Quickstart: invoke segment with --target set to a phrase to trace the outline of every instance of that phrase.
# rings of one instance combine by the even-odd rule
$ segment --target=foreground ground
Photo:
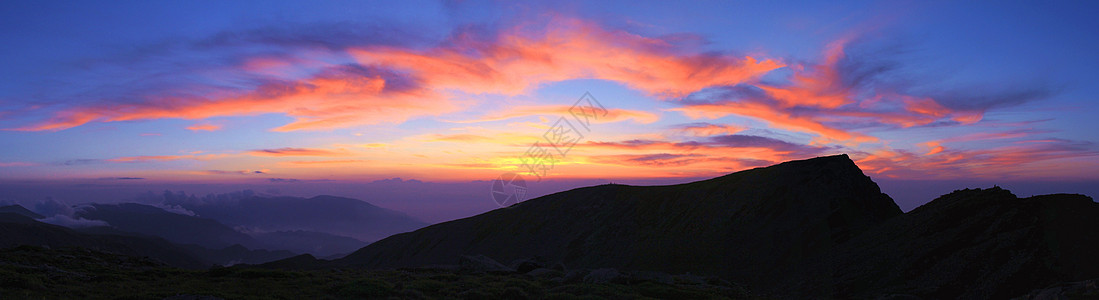
[[[398,298],[405,299],[630,299],[644,298],[679,299],[746,299],[749,294],[744,288],[724,282],[685,280],[675,276],[670,284],[653,280],[617,280],[601,283],[591,283],[580,280],[566,281],[560,277],[517,274],[476,274],[454,270],[428,269],[373,270],[335,269],[307,271],[273,270],[247,267],[213,268],[206,270],[189,270],[170,267],[145,259],[103,253],[81,249],[52,249],[23,246],[0,250],[0,299],[107,298],[112,299],[354,299]]]

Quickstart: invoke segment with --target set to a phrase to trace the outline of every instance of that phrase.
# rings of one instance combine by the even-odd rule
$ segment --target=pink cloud
[[[505,120],[515,118],[533,116],[571,117],[569,106],[514,106],[507,109],[489,114],[473,120],[459,121],[454,121],[457,123],[470,123]],[[630,120],[643,124],[647,124],[655,122],[659,120],[659,116],[653,113],[638,110],[618,109],[606,109],[606,115],[601,115],[597,117],[590,117],[589,121],[597,123],[609,123]]]
[[[220,125],[208,124],[196,124],[185,128],[188,130],[195,131],[216,131],[221,129],[222,127]]]
[[[49,120],[37,124],[15,129],[26,131],[61,130],[78,126],[94,121],[106,122],[168,118],[197,119],[224,116],[244,116],[268,113],[283,113],[295,118],[294,122],[274,129],[275,131],[318,130],[387,122],[400,122],[415,116],[434,115],[457,110],[458,106],[440,94],[419,88],[411,89],[387,88],[388,80],[381,75],[365,74],[347,71],[335,71],[294,82],[278,82],[265,84],[252,91],[236,94],[213,94],[202,97],[187,98],[173,97],[153,97],[145,102],[126,104],[104,104],[76,107],[58,112]]]
[[[106,160],[109,162],[122,162],[127,163],[144,162],[170,161],[187,159],[202,160],[208,160],[226,157],[228,155],[220,154],[207,154],[205,155],[172,155],[150,156],[136,156],[122,157]]]
[[[582,78],[602,79],[620,82],[636,89],[667,98],[677,98],[706,87],[722,85],[731,85],[752,80],[784,65],[774,60],[723,55],[679,54],[664,40],[645,37],[622,31],[606,30],[590,22],[574,19],[557,17],[544,26],[518,26],[500,34],[492,44],[469,40],[457,40],[455,44],[421,51],[383,46],[358,48],[349,52],[362,63],[370,65],[376,64],[420,75],[425,84],[438,88],[453,89],[476,94],[485,93],[514,95],[521,94],[543,83]]]
[[[347,156],[352,154],[344,150],[313,149],[309,148],[279,148],[277,149],[265,149],[249,151],[248,154],[255,156],[268,156],[272,157],[295,156],[313,156],[332,157]]]

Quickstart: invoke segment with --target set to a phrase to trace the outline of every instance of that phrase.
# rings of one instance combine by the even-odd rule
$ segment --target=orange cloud
[[[563,18],[556,18],[543,28],[519,26],[498,36],[495,43],[457,41],[457,45],[420,51],[390,47],[364,47],[349,52],[362,63],[370,65],[375,64],[419,74],[426,84],[438,88],[453,89],[475,94],[487,93],[513,95],[521,94],[542,83],[582,78],[601,79],[619,82],[654,95],[670,98],[681,97],[705,87],[736,84],[754,79],[772,70],[782,67],[782,63],[768,59],[762,61],[752,57],[736,57],[721,55],[685,55],[674,53],[665,41],[640,36],[621,31],[609,31],[585,21]]]
[[[15,129],[26,131],[61,130],[85,124],[94,121],[107,122],[167,118],[200,119],[223,116],[258,115],[268,113],[282,113],[295,118],[295,122],[273,129],[277,131],[316,130],[392,122],[400,122],[415,116],[436,115],[457,110],[458,106],[443,95],[424,89],[387,88],[387,79],[381,76],[347,71],[343,72],[331,72],[295,82],[282,82],[265,84],[252,91],[241,94],[215,94],[204,97],[186,98],[167,97],[150,99],[146,102],[127,104],[107,104],[77,107],[58,112],[50,120],[34,125]]]
[[[826,139],[838,141],[845,141],[868,142],[877,141],[877,138],[860,133],[850,132],[826,125],[811,115],[795,115],[776,107],[761,103],[747,102],[721,102],[723,103],[687,105],[683,107],[670,109],[674,111],[680,111],[692,119],[705,118],[714,119],[730,115],[736,115],[755,118],[769,123],[772,127],[801,132],[815,133]]]
[[[920,155],[897,149],[882,149],[858,155],[857,163],[868,173],[889,177],[912,179],[977,178],[1006,178],[1017,176],[1034,178],[1037,174],[1030,173],[1035,170],[1042,170],[1043,166],[1056,165],[1058,161],[1093,160],[1099,153],[1088,144],[1064,140],[1027,140],[1010,146],[985,149],[952,149],[943,147],[934,141],[922,144],[932,148],[926,155]]]
[[[502,32],[491,42],[457,40],[453,43],[425,50],[380,46],[353,47],[347,52],[363,65],[385,68],[381,71],[339,70],[342,66],[326,65],[328,71],[312,77],[295,80],[275,80],[244,92],[216,92],[194,97],[151,96],[138,103],[105,103],[74,107],[57,112],[49,120],[15,129],[26,131],[57,131],[89,123],[170,118],[201,119],[223,116],[248,116],[279,112],[294,118],[292,123],[279,127],[274,131],[321,130],[382,123],[398,123],[417,116],[434,116],[459,110],[463,106],[449,96],[450,91],[514,95],[526,92],[544,83],[583,78],[612,80],[659,97],[674,98],[711,86],[733,85],[753,80],[784,65],[775,60],[714,54],[681,54],[665,41],[619,31],[607,30],[589,22],[557,17],[542,29],[522,25]],[[282,78],[268,73],[272,69],[286,68],[291,61],[260,57],[245,61],[239,71]],[[652,113],[620,110],[618,116],[643,122],[651,122],[657,119]]]
[[[924,155],[932,155],[940,153],[945,149],[938,141],[931,141],[921,144],[931,149]]]
[[[744,85],[756,88],[763,93],[753,92],[750,88],[740,89],[738,93],[721,94],[724,98],[690,102],[681,107],[672,109],[694,119],[703,118],[715,119],[730,115],[749,117],[764,121],[775,128],[815,134],[820,137],[814,142],[823,143],[841,142],[848,145],[878,141],[878,138],[843,128],[841,124],[882,124],[905,128],[930,124],[940,121],[949,120],[965,125],[982,120],[982,112],[953,110],[944,106],[934,98],[909,95],[881,88],[867,90],[862,88],[858,84],[845,81],[841,63],[846,59],[845,48],[852,38],[843,38],[828,45],[823,54],[823,63],[796,65],[789,67],[794,71],[787,84],[773,85],[756,82],[750,82]]]
[[[779,87],[764,85],[757,85],[772,98],[777,100],[781,103],[782,107],[809,106],[833,109],[852,102],[849,88],[843,84],[837,67],[841,59],[845,57],[844,48],[851,38],[843,38],[829,44],[824,51],[825,62],[821,65],[808,67],[802,66],[794,66],[797,71],[791,79],[792,84],[787,87]]]

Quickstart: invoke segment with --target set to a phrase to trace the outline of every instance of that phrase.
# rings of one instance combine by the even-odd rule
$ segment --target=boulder
[[[527,273],[533,270],[546,267],[546,263],[536,258],[534,259],[521,259],[513,261],[509,266],[513,269],[520,273]]]

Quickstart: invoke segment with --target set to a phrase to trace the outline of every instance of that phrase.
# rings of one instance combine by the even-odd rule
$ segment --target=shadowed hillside
[[[76,230],[61,226],[43,223],[38,220],[15,213],[0,213],[0,247],[11,247],[23,245],[58,248],[63,247],[76,247],[111,253],[150,258],[172,266],[186,268],[205,268],[211,266],[238,263],[260,263],[290,257],[293,253],[285,251],[251,250],[240,245],[234,245],[222,248],[208,248],[192,244],[176,244],[156,236],[142,235],[106,227],[93,227]]]
[[[561,262],[570,267],[597,268],[607,267],[722,276],[734,281],[760,284],[777,279],[789,269],[804,263],[804,259],[820,254],[883,221],[903,213],[845,154],[792,162],[740,172],[708,180],[672,186],[640,186],[606,185],[575,189],[538,198],[469,218],[434,225],[411,233],[401,234],[379,241],[333,263],[337,265],[373,268],[456,264],[462,255],[482,254],[503,262],[540,256],[552,263]]]
[[[239,193],[216,195],[210,195],[200,198],[191,196],[164,194],[164,203],[185,208],[204,218],[210,218],[234,227],[241,227],[260,232],[295,231],[309,231],[349,237],[362,241],[375,241],[393,234],[414,230],[428,225],[399,212],[379,207],[361,200],[325,195],[308,198],[281,196],[277,197],[269,197],[254,195],[250,190]]]
[[[1018,198],[1009,191],[995,187],[989,189],[961,190],[945,195],[902,216],[891,220],[843,244],[805,268],[800,276],[791,276],[786,289],[793,287],[812,295],[826,294],[842,298],[869,297],[885,293],[907,293],[935,299],[965,298],[970,299],[1005,299],[1056,283],[1099,277],[1099,234],[1099,206],[1088,196],[1060,194]]]
[[[302,288],[273,288],[282,292],[335,295],[339,298],[401,297],[518,298],[597,296],[616,298],[750,298],[754,297],[868,299],[891,297],[929,299],[1053,299],[1099,296],[1099,257],[1094,254],[1099,247],[1099,205],[1085,195],[1058,194],[1020,198],[1001,188],[957,190],[905,214],[845,155],[788,162],[692,183],[667,186],[602,185],[560,192],[475,216],[435,225],[384,239],[337,260],[321,260],[305,254],[258,265],[243,265],[200,272],[164,268],[149,295],[202,292],[215,288],[214,295],[256,295],[246,286],[223,283],[225,278],[265,284],[296,285]],[[265,261],[287,253],[252,251],[238,245],[218,250],[176,245],[160,239],[86,232],[110,228],[92,227],[80,232],[35,221],[21,207],[5,207],[0,216],[0,246],[30,245],[71,246],[140,257],[146,256],[178,266],[190,267],[242,257]],[[53,250],[23,247],[6,251],[14,256],[7,287],[27,295],[51,295],[41,282],[69,282],[54,269],[24,262],[24,256],[44,261],[55,260],[38,254]],[[146,267],[136,271],[109,265],[89,266],[66,260],[69,275],[102,271],[126,273],[117,278],[140,287]],[[317,240],[307,232],[285,232],[288,242]],[[88,292],[96,285],[90,284],[73,290]],[[119,259],[94,254],[96,261]],[[187,280],[186,288],[171,282]],[[27,270],[31,276],[11,275]]]
[[[239,244],[251,248],[256,248],[260,244],[250,236],[239,232],[213,219],[177,214],[156,207],[134,203],[123,203],[121,204],[90,204],[75,212],[74,216],[91,220],[102,220],[121,231],[161,237],[175,243],[184,244],[195,244],[210,248],[221,248]]]
[[[562,264],[571,269],[615,268],[626,272],[653,271],[674,274],[687,273],[718,276],[734,282],[746,283],[756,293],[781,297],[875,298],[883,295],[904,294],[937,299],[965,298],[976,299],[1015,297],[1060,282],[1074,282],[1099,277],[1099,257],[1092,254],[1099,244],[1093,230],[1099,227],[1099,205],[1086,196],[1061,194],[1020,198],[1001,188],[956,191],[905,214],[845,155],[789,162],[681,185],[644,187],[613,185],[587,187],[549,195],[465,219],[443,223],[378,241],[344,258],[329,262],[304,256],[264,265],[279,268],[361,267],[374,268],[457,265],[479,255],[520,267],[524,261],[538,260],[538,265]]]

